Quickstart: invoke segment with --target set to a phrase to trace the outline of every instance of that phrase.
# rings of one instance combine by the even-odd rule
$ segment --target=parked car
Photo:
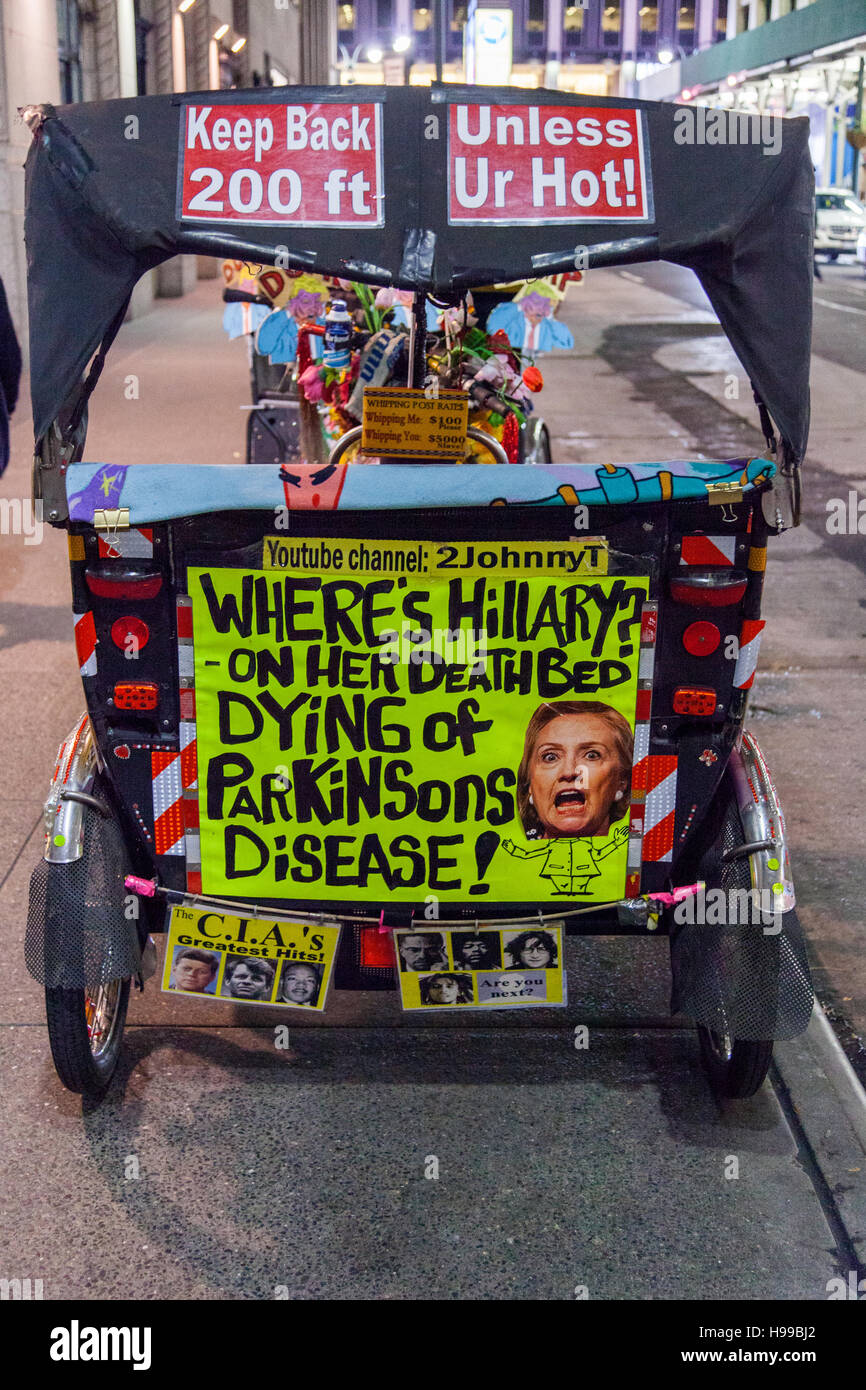
[[[858,237],[855,254],[858,262],[864,267],[864,274],[866,274],[866,226],[865,224]]]
[[[851,191],[843,188],[825,188],[816,190],[815,199],[816,208],[815,251],[826,253],[830,260],[835,260],[840,253],[855,253],[859,235],[866,227],[866,207],[860,203]]]

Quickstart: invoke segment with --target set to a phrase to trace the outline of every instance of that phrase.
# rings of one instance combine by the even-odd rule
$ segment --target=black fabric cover
[[[293,88],[141,98],[43,109],[27,163],[26,237],[29,268],[32,392],[36,437],[40,439],[80,380],[83,371],[142,273],[179,252],[275,261],[274,247],[288,245],[293,265],[334,275],[439,292],[569,269],[576,245],[591,247],[591,264],[613,264],[661,258],[695,269],[738,356],[779,430],[787,463],[800,463],[808,435],[812,276],[813,184],[806,119],[784,119],[780,152],[769,155],[760,143],[713,145],[676,143],[676,105],[506,89],[448,87],[443,89],[401,87]],[[181,104],[272,104],[347,101],[383,103],[385,225],[377,229],[290,228],[284,225],[221,226],[180,224],[175,213]],[[554,222],[531,226],[449,226],[447,216],[447,103],[637,108],[644,112],[655,221],[642,223]],[[429,138],[431,116],[439,116],[440,139]],[[126,138],[132,115],[138,118],[138,139]]]

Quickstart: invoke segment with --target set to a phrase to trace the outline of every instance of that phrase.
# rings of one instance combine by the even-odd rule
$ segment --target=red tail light
[[[114,622],[111,629],[111,638],[115,645],[122,650],[139,652],[145,647],[149,639],[150,633],[148,625],[140,619],[134,616],[123,616]]]
[[[706,717],[715,713],[717,699],[715,690],[707,688],[691,688],[683,687],[676,690],[673,696],[673,709],[677,714]]]
[[[132,569],[110,571],[95,568],[86,570],[85,577],[88,588],[95,596],[110,599],[151,599],[159,593],[162,586],[162,575],[158,573],[139,571]]]
[[[707,621],[698,621],[689,625],[682,634],[683,645],[688,653],[694,656],[708,656],[716,651],[721,641],[720,629],[714,623]]]
[[[122,682],[115,685],[113,697],[116,709],[139,711],[151,711],[156,709],[158,701],[158,687],[155,683],[147,682]]]
[[[670,587],[671,597],[677,602],[694,606],[726,607],[738,602],[745,595],[748,579],[742,572],[726,568],[704,570],[691,567],[671,577]]]

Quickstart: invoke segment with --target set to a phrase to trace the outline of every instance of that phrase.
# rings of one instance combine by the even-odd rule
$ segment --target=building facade
[[[616,90],[621,64],[654,64],[659,53],[688,54],[726,38],[729,19],[727,0],[605,0],[586,0],[574,5],[565,0],[511,0],[511,4],[497,5],[495,0],[474,0],[479,9],[496,8],[511,11],[513,35],[512,83],[525,87],[546,86],[569,90]],[[386,54],[398,39],[405,47],[412,82],[432,81],[436,41],[434,0],[353,0],[336,4],[343,80],[381,80],[378,64],[369,62],[369,52]],[[465,81],[464,33],[473,8],[473,0],[442,0],[445,33],[443,78],[447,81]],[[606,85],[594,80],[600,72],[608,78]]]
[[[325,29],[325,54],[315,16],[327,0],[0,0],[0,271],[19,336],[26,341],[26,277],[23,238],[24,164],[31,135],[17,113],[28,104],[48,102],[55,104],[247,86],[276,86],[303,80],[301,29],[305,21],[318,38],[307,46],[307,80],[326,81],[334,74],[327,57],[336,47],[336,14]],[[134,293],[133,314],[145,311],[155,294],[178,295],[191,288],[199,274],[213,274],[214,265],[193,257],[178,257],[145,277]]]
[[[650,74],[637,84],[638,96],[733,108],[747,112],[809,117],[810,145],[817,185],[849,188],[866,198],[866,162],[855,150],[854,128],[864,129],[863,75],[866,64],[866,0],[731,0],[725,41],[706,51],[698,51]]]

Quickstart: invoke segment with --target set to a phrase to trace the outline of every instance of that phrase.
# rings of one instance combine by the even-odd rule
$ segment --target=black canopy
[[[34,426],[39,440],[79,384],[87,364],[120,322],[132,287],[144,272],[179,252],[282,263],[343,277],[438,292],[567,270],[588,250],[589,265],[664,259],[693,267],[754,387],[776,423],[788,467],[801,461],[808,435],[812,276],[813,184],[806,119],[779,120],[622,99],[449,85],[445,88],[292,88],[150,97],[26,111],[34,136],[27,164],[27,240]]]

